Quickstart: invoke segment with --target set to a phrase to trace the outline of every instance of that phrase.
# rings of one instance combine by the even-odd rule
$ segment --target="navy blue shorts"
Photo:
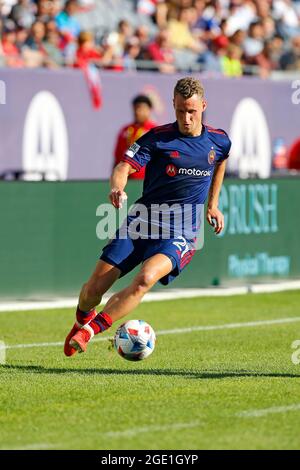
[[[141,263],[156,254],[163,254],[169,257],[172,262],[172,271],[158,281],[162,284],[166,285],[176,278],[184,268],[191,260],[195,252],[194,245],[181,236],[175,238],[154,240],[156,239],[143,239],[139,238],[135,240],[130,238],[122,239],[117,237],[112,239],[103,249],[100,259],[120,269],[121,273],[121,277],[128,273]]]

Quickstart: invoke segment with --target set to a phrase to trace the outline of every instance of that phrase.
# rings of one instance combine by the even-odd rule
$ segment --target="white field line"
[[[166,289],[161,292],[150,292],[143,298],[142,302],[147,302],[187,298],[204,297],[218,297],[238,295],[243,295],[249,293],[259,293],[280,292],[288,290],[300,290],[300,280],[293,280],[291,281],[284,281],[276,283],[263,284],[259,284],[237,287],[226,288],[220,287],[211,288],[177,289]],[[25,311],[34,310],[42,310],[62,308],[75,308],[78,302],[78,298],[63,298],[65,299],[60,299],[45,301],[26,301],[0,302],[0,313],[5,312]],[[113,293],[103,295],[103,304],[107,301]]]
[[[190,298],[212,296],[226,296],[247,294],[248,290],[246,287],[236,287],[238,288],[223,289],[217,288],[213,289],[180,289],[166,290],[163,292],[148,292],[142,300],[144,302],[171,300],[185,298]],[[44,310],[62,308],[75,308],[78,303],[78,298],[71,298],[67,299],[60,299],[45,301],[28,301],[6,302],[0,302],[0,313],[3,313],[19,311],[40,310]],[[105,304],[114,293],[109,294],[105,294],[102,299],[102,303]]]
[[[108,437],[106,438],[133,437],[141,433],[175,431],[186,429],[195,428],[201,426],[201,422],[196,421],[188,423],[174,423],[166,425],[153,425],[137,428],[131,428],[121,431],[110,431],[101,433],[101,436]],[[0,450],[45,450],[60,447],[54,444],[32,443],[34,444],[30,444],[10,447],[11,446],[4,447],[0,447]]]
[[[113,431],[102,433],[103,436],[111,438],[125,437],[133,437],[141,433],[168,431],[186,429],[193,428],[201,426],[203,423],[197,421],[187,423],[177,423],[166,425],[157,425],[149,426],[138,428],[131,428],[121,431]],[[300,404],[296,404],[294,405],[268,408],[266,409],[245,411],[235,414],[236,417],[243,418],[261,417],[269,414],[278,413],[284,413],[292,411],[296,411],[300,410]]]
[[[5,342],[1,341],[0,342],[0,364],[5,364],[6,362],[6,346]]]
[[[263,417],[270,414],[283,413],[289,412],[292,411],[299,411],[300,409],[300,404],[293,404],[295,405],[291,405],[276,407],[272,407],[264,409],[251,410],[247,411],[243,411],[239,413],[236,414],[236,417],[245,418],[256,418]]]
[[[131,428],[121,431],[113,431],[105,432],[100,435],[111,438],[124,437],[132,437],[137,435],[141,433],[156,432],[161,432],[179,430],[193,428],[198,427],[202,424],[196,420],[195,422],[185,423],[176,423],[165,425],[153,425],[137,428]]]
[[[274,325],[292,323],[300,322],[300,317],[288,317],[290,318],[285,318],[269,320],[255,321],[251,322],[233,323],[218,325],[197,326],[191,327],[157,331],[156,334],[159,335],[182,334],[203,331],[211,331],[231,329],[237,329],[241,328],[254,327]],[[44,342],[42,343],[29,343],[25,344],[5,345],[5,350],[12,349],[18,349],[40,347],[48,347],[63,346],[64,342]],[[106,341],[111,338],[106,336],[93,339],[93,342],[97,342]],[[1,350],[1,343],[0,348]]]
[[[34,444],[30,444],[17,446],[10,447],[12,446],[2,447],[1,446],[0,450],[44,450],[51,449],[56,447],[58,446],[50,444],[42,443],[32,443]]]
[[[194,428],[201,426],[203,423],[197,421],[187,423],[176,423],[165,425],[153,425],[137,428],[131,428],[120,431],[110,431],[102,433],[101,435],[108,438],[120,438],[133,437],[142,433],[175,431]],[[235,417],[240,418],[256,418],[263,417],[270,414],[283,413],[300,410],[300,404],[277,407],[273,407],[265,409],[244,411],[235,414]],[[41,450],[55,448],[58,446],[54,444],[49,444],[37,443],[35,444],[30,444],[11,447],[9,446],[0,448],[0,450]]]

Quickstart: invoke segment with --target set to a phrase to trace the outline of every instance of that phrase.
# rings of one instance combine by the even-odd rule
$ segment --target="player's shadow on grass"
[[[18,370],[24,372],[31,372],[39,374],[48,374],[55,375],[75,373],[75,374],[92,375],[141,375],[164,376],[175,376],[198,379],[219,379],[249,377],[284,378],[300,378],[300,374],[269,372],[261,372],[241,370],[233,371],[196,371],[169,369],[116,369],[94,368],[87,369],[85,368],[80,369],[76,368],[50,368],[34,365],[0,365],[0,371],[4,369],[9,370]]]

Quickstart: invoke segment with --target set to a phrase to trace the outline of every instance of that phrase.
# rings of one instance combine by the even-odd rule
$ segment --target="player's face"
[[[135,122],[139,124],[143,124],[150,119],[151,114],[151,110],[147,104],[145,103],[139,103],[135,105],[133,110],[134,112],[134,118]]]
[[[180,132],[185,135],[194,136],[200,135],[202,130],[202,117],[203,113],[207,106],[206,101],[198,95],[194,94],[191,98],[185,99],[182,95],[176,94],[173,102],[177,121]]]

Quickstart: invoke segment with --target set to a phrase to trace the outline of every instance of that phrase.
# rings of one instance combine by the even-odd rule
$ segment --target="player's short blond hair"
[[[197,79],[193,77],[185,77],[179,80],[178,80],[174,89],[174,98],[176,94],[180,94],[183,98],[188,99],[192,97],[195,94],[202,98],[204,97],[204,88],[201,82]]]

